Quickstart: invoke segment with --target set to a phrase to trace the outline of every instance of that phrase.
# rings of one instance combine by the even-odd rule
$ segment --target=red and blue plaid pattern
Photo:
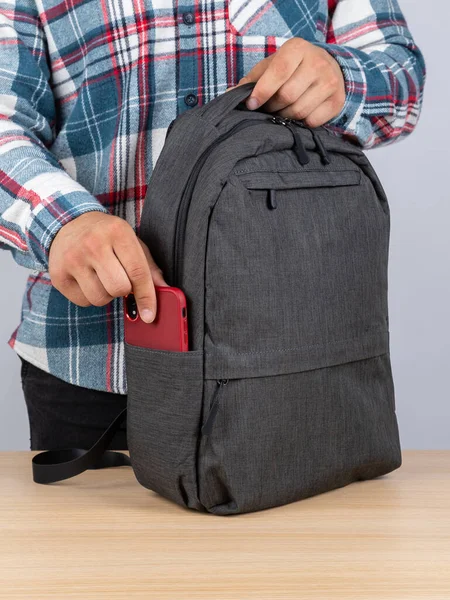
[[[104,307],[79,308],[53,288],[47,272],[49,246],[62,225],[87,211],[104,211],[122,217],[137,229],[149,178],[171,120],[188,107],[184,99],[191,94],[202,105],[235,84],[259,61],[277,50],[286,40],[296,35],[326,48],[342,66],[348,96],[342,113],[328,125],[335,133],[351,136],[366,148],[396,140],[414,130],[420,112],[425,74],[424,61],[410,34],[396,0],[9,0],[0,2],[0,246],[11,251],[17,262],[33,270],[23,300],[21,323],[9,342],[16,352],[39,367],[73,384],[120,393],[126,393],[121,300]]]

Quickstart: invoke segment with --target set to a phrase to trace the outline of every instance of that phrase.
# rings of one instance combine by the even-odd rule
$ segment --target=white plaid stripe
[[[183,10],[193,10],[196,23],[190,27],[183,24],[178,2],[167,0],[87,0],[83,2],[52,0],[0,0],[0,246],[9,248],[18,263],[36,270],[29,278],[23,304],[23,319],[11,342],[16,351],[36,365],[73,384],[125,393],[126,385],[123,355],[123,327],[120,300],[102,309],[74,307],[53,289],[47,275],[49,246],[63,224],[87,211],[98,210],[122,216],[136,229],[148,181],[163,144],[167,125],[184,108],[183,96],[188,93],[198,93],[203,103],[213,98],[246,74],[255,64],[295,35],[325,47],[341,65],[346,81],[347,97],[343,112],[328,127],[340,135],[350,135],[366,147],[395,140],[411,132],[419,118],[424,80],[424,62],[405,24],[396,0],[200,0],[183,0]]]

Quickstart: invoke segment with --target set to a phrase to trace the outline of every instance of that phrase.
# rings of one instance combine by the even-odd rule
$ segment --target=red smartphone
[[[160,286],[155,286],[157,302],[157,314],[155,320],[151,323],[145,323],[139,316],[137,304],[133,294],[127,295],[124,299],[124,325],[125,341],[130,344],[150,349],[159,350],[180,351],[178,352],[188,351],[188,334],[186,300],[184,293],[179,288]]]

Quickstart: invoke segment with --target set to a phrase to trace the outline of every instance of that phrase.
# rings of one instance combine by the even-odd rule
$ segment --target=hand
[[[138,238],[130,225],[121,218],[95,211],[79,216],[62,227],[51,244],[49,258],[49,271],[53,286],[72,302],[80,306],[104,306],[114,298],[124,296],[133,291],[136,299],[140,316],[146,322],[151,323],[156,315],[156,299],[154,285],[166,285],[161,271],[155,263],[146,245]]]
[[[300,38],[291,38],[277,52],[261,61],[240,81],[238,85],[250,82],[257,82],[247,102],[247,108],[253,110],[263,105],[263,111],[278,114],[285,117],[304,121],[306,125],[313,128],[321,126],[338,115],[344,107],[346,96],[344,76],[338,63],[327,51]]]

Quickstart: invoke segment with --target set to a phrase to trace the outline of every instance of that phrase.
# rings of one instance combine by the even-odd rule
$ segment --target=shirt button
[[[191,12],[185,12],[182,17],[184,24],[188,25],[192,25],[195,21],[195,18],[193,13]]]
[[[185,104],[190,107],[194,107],[198,102],[198,97],[194,94],[187,94],[184,99]]]

